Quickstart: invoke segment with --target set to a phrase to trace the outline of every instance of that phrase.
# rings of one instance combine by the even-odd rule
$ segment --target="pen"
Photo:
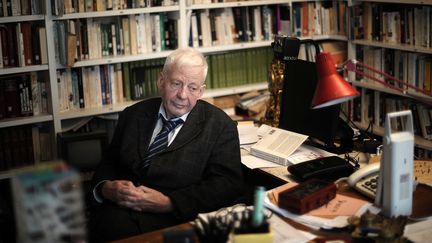
[[[262,224],[263,218],[263,201],[265,193],[265,191],[264,187],[260,186],[259,186],[255,188],[254,207],[252,221],[252,226],[257,227],[258,227]]]

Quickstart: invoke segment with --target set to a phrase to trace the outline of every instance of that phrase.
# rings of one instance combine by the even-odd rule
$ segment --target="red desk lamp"
[[[312,108],[315,109],[321,108],[345,102],[358,96],[359,92],[353,87],[336,72],[336,67],[329,52],[321,52],[316,54],[316,66],[317,70],[318,82],[316,87],[314,96],[312,102]]]
[[[312,108],[320,108],[344,102],[359,95],[358,91],[350,85],[336,72],[336,68],[331,56],[328,52],[321,52],[316,54],[316,62],[318,78],[319,78],[312,104]],[[418,94],[430,95],[425,90],[417,87],[405,81],[396,78],[382,71],[378,70],[359,61],[350,59],[342,64],[341,69],[353,72],[381,84],[386,87],[393,89],[407,95],[408,89],[416,91]],[[386,78],[385,80],[379,79],[372,74],[378,74]],[[369,70],[371,74],[363,72],[357,67],[359,67],[363,70]],[[389,79],[394,83],[388,83]]]

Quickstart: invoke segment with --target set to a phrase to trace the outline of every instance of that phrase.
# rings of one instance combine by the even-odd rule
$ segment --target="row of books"
[[[89,67],[57,70],[59,105],[59,111],[76,110],[82,108],[102,107],[103,105],[116,104],[123,102],[123,97],[124,97],[122,64],[114,64],[110,65],[104,65]]]
[[[163,67],[164,59],[153,59],[155,60],[137,61],[139,62],[125,63],[123,64],[124,80],[129,80],[129,82],[124,82],[125,90],[125,100],[137,100],[156,95],[158,94],[156,82]]]
[[[414,155],[416,159],[428,159],[428,160],[432,159],[432,150],[428,150],[416,147],[414,149]]]
[[[413,122],[414,134],[429,140],[432,140],[432,108],[409,99],[406,99],[391,95],[381,95],[381,97],[377,97],[372,90],[367,90],[364,94],[363,100],[364,104],[361,107],[361,98],[358,98],[353,101],[353,114],[352,119],[359,122],[376,124],[381,127],[384,127],[385,115],[390,112],[405,110],[411,110],[413,115]],[[405,123],[402,119],[398,118],[396,122],[392,122],[392,129],[397,131],[406,130]],[[362,122],[362,116],[364,120]]]
[[[25,74],[1,77],[0,82],[0,119],[28,116],[44,114],[48,114],[48,101],[46,77],[43,77],[43,74],[33,73]]]
[[[346,35],[347,31],[346,23],[347,23],[347,1],[338,1],[334,0],[332,1],[315,1],[295,2],[292,4],[293,12],[293,23],[294,29],[293,33],[297,36],[329,35]]]
[[[366,47],[358,47],[357,55],[357,59],[368,65],[373,67],[386,73],[417,88],[417,90],[411,87],[404,87],[403,83],[399,83],[387,78],[382,75],[372,72],[368,70],[364,70],[365,73],[381,80],[385,80],[389,84],[404,90],[411,90],[423,93],[427,95],[432,95],[432,56],[424,54],[384,48]]]
[[[9,67],[21,67],[42,64],[46,64],[48,61],[47,55],[46,34],[45,35],[46,29],[39,22],[19,22],[17,23],[0,24],[0,68]]]
[[[34,164],[40,161],[47,161],[52,160],[53,156],[52,145],[52,133],[49,127],[42,124],[38,124],[36,125],[30,125],[6,128],[0,129],[0,171],[2,171]]]
[[[268,77],[268,68],[270,65],[273,53],[271,48],[258,48],[239,51],[235,51],[207,56],[208,66],[209,64],[208,74],[205,83],[207,89],[212,89],[225,88],[249,84],[266,82]],[[157,59],[123,64],[123,72],[125,92],[125,100],[134,100],[156,95],[157,91],[156,81],[164,63],[164,59]],[[124,81],[129,79],[129,83]],[[126,93],[130,91],[130,96]]]
[[[187,0],[187,5],[204,4],[218,3],[227,2],[235,2],[240,1],[238,0]],[[247,1],[249,0],[239,0],[241,1]]]
[[[97,18],[79,19],[55,22],[54,34],[55,38],[56,58],[57,62],[61,64],[71,66],[76,61],[95,59],[111,56],[126,55],[134,55],[152,52],[158,52],[170,49],[176,49],[178,45],[177,35],[178,21],[169,17],[167,13],[160,13],[156,14],[142,13],[143,14],[125,16],[112,18]]]
[[[208,57],[209,68],[209,72],[207,76],[206,84],[209,89],[223,88],[248,84],[268,82],[268,72],[273,55],[273,50],[269,47],[264,47],[262,48],[257,48],[237,51],[233,51],[219,54],[212,55]]]
[[[57,71],[60,111],[74,110],[82,108],[97,107],[110,104],[117,104],[125,101],[136,100],[157,95],[157,89],[156,82],[164,63],[164,59],[154,59],[134,62],[128,62],[121,64],[110,64],[91,67],[77,68],[69,68]],[[257,48],[208,56],[209,69],[206,82],[207,89],[223,88],[267,81],[267,67],[269,67],[273,53],[271,48]]]
[[[190,26],[189,45],[195,47],[203,46],[204,47],[231,44],[239,42],[246,42],[268,40],[272,40],[275,33],[289,35],[289,6],[283,5],[272,5],[270,6],[255,6],[230,8],[205,10],[197,10],[192,12],[190,22]]]
[[[431,24],[432,19],[431,12],[432,7],[428,6],[401,5],[387,4],[382,4],[367,2],[363,2],[362,4],[353,6],[353,38],[377,41],[388,43],[404,44],[422,47],[432,47],[432,39]]]
[[[44,14],[45,12],[45,1],[43,0],[0,0],[0,17],[16,16],[27,15],[35,15]]]
[[[96,11],[104,11],[117,10],[137,8],[152,7],[159,6],[169,6],[178,5],[178,0],[52,0],[52,13],[55,15],[59,15],[75,13],[91,12]]]

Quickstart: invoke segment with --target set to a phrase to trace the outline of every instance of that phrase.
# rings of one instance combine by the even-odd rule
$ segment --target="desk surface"
[[[163,243],[164,241],[163,234],[165,231],[176,230],[189,230],[193,229],[191,224],[189,223],[185,223],[183,224],[182,224],[167,228],[147,233],[139,235],[116,241],[112,242],[115,243]]]
[[[432,207],[429,206],[432,205],[432,188],[423,184],[419,184],[414,192],[413,201],[413,212],[411,216],[413,218],[422,218],[432,216]],[[190,223],[186,223],[180,225],[140,235],[117,241],[115,243],[131,243],[140,242],[163,243],[163,235],[164,231],[175,230],[188,230],[192,229],[192,225]],[[280,185],[287,182],[273,176],[264,170],[259,169],[257,170],[252,170],[260,179],[264,178],[267,180],[266,183],[270,183],[271,187],[277,186],[278,184]],[[356,192],[345,183],[345,185],[339,187],[339,192],[345,195],[361,198],[367,200],[371,200]],[[301,224],[292,221],[288,219],[284,220],[297,229],[311,231],[311,229]],[[313,233],[320,235],[326,235],[325,232],[314,231]]]

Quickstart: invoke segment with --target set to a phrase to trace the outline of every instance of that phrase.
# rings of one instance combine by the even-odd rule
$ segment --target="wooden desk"
[[[414,193],[413,206],[413,213],[410,217],[416,218],[420,218],[430,216],[432,215],[432,207],[429,206],[432,205],[432,188],[424,185],[419,185]],[[142,242],[151,243],[163,243],[163,232],[171,230],[191,230],[193,226],[189,223],[183,224],[160,230],[147,233],[117,241],[114,243],[144,243]],[[287,219],[286,221],[294,227],[301,230],[310,231],[315,234],[322,235],[328,235],[328,232],[323,232],[312,230],[306,226],[292,221]],[[342,193],[350,195],[354,195],[357,197],[364,197],[347,186],[340,190],[347,190]]]
[[[243,169],[246,185],[246,189],[243,202],[249,205],[253,204],[253,194],[256,186],[263,186],[268,190],[269,190],[284,184],[293,179],[289,177],[286,167],[274,168],[250,169],[243,165]],[[411,216],[413,218],[422,218],[432,215],[432,195],[432,188],[420,184],[414,192],[413,201],[413,212]],[[163,232],[167,230],[171,230],[192,229],[192,225],[188,223],[148,233],[118,241],[115,242],[120,243],[149,242],[163,242]],[[360,194],[345,183],[345,186],[339,187],[339,192],[345,195],[363,199],[372,202],[372,200]],[[311,231],[316,234],[321,235],[326,235],[326,233],[312,230],[306,226],[288,219],[285,220],[295,228],[307,231]],[[245,150],[241,149],[242,154],[248,154]]]
[[[163,234],[165,231],[176,230],[192,230],[193,228],[191,224],[189,223],[185,223],[183,224],[182,224],[167,228],[147,233],[139,235],[116,241],[112,242],[115,243],[163,243],[164,241]],[[196,240],[195,238],[195,242],[199,242]]]

